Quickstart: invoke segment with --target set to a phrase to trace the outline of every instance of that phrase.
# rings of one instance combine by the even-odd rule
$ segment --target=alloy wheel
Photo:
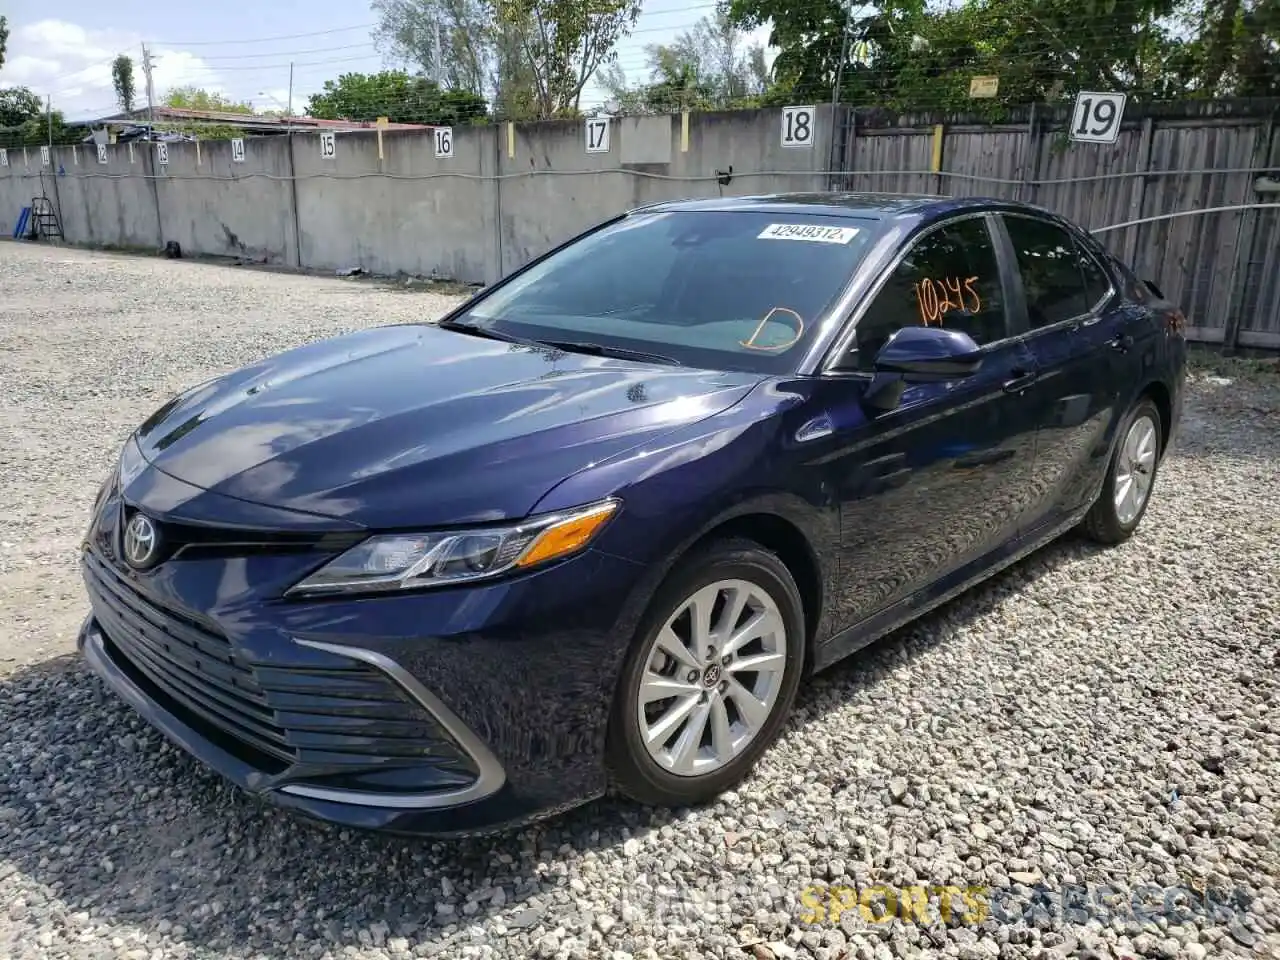
[[[1123,525],[1129,525],[1139,515],[1149,495],[1154,475],[1158,440],[1156,423],[1148,416],[1144,415],[1136,418],[1130,426],[1122,445],[1116,463],[1113,495],[1117,520]]]
[[[722,580],[701,588],[678,605],[647,651],[636,704],[641,738],[651,758],[664,770],[680,777],[704,776],[722,768],[745,750],[772,715],[782,690],[790,637],[777,603],[764,588],[745,580]]]

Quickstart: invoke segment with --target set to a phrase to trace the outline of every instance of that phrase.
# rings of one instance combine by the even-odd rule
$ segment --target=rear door
[[[1019,288],[1015,296],[1026,330],[1025,342],[1033,353],[1040,376],[1028,390],[1026,400],[1038,422],[1032,483],[1037,502],[1026,529],[1055,522],[1085,505],[1106,467],[1110,429],[1122,392],[1125,358],[1132,345],[1124,311],[1115,307],[1117,297],[1110,275],[1067,225],[1034,214],[1004,213],[1000,216]]]

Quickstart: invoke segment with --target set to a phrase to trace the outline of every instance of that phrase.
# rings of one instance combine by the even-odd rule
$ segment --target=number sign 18
[[[815,106],[790,106],[782,108],[781,123],[781,146],[791,148],[809,148],[813,146],[816,110]]]
[[[1127,97],[1125,93],[1080,92],[1077,96],[1071,123],[1070,134],[1072,140],[1101,143],[1115,143],[1118,137]]]
[[[436,158],[445,159],[454,157],[454,144],[452,131],[452,127],[434,127],[435,149],[435,154]]]
[[[608,153],[610,149],[610,118],[590,118],[585,121],[585,150],[587,154],[598,153]]]

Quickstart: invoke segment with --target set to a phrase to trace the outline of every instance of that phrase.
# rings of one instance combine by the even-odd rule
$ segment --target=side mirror
[[[975,373],[982,364],[981,348],[967,333],[938,327],[912,327],[901,328],[890,336],[875,357],[873,378],[862,401],[875,412],[886,412],[896,408],[908,383],[941,382],[967,377]]]

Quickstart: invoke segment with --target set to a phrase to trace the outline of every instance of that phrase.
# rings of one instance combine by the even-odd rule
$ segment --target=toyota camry
[[[91,610],[78,639],[85,659],[110,687],[171,740],[244,790],[310,817],[354,827],[441,836],[492,830],[552,814],[616,789],[645,805],[696,805],[741,782],[781,730],[800,686],[810,676],[1072,529],[1105,545],[1126,541],[1140,524],[1182,410],[1185,317],[1082,229],[1042,209],[1004,201],[840,193],[672,201],[635,209],[589,230],[472,297],[439,321],[383,326],[300,347],[193,387],[161,407],[130,436],[95,502],[81,557]]]

